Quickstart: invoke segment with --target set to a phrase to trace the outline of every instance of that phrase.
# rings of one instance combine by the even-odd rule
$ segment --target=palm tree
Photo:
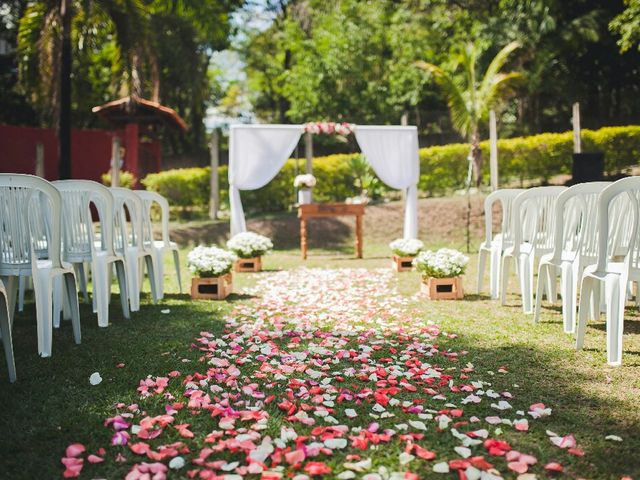
[[[449,73],[442,68],[433,64],[421,61],[415,63],[418,67],[428,72],[443,91],[446,97],[452,121],[454,127],[463,137],[467,138],[471,145],[469,158],[471,159],[475,175],[476,185],[480,186],[482,159],[480,147],[480,125],[488,119],[490,110],[499,106],[511,93],[511,88],[517,80],[522,79],[522,74],[518,72],[500,72],[503,68],[513,51],[520,47],[519,42],[511,42],[500,50],[490,63],[480,82],[476,70],[479,52],[476,44],[468,44],[461,52],[456,67],[462,66],[463,74],[459,76],[455,74],[455,68],[453,73]]]
[[[113,58],[114,64],[120,65],[124,77],[131,83],[128,90],[135,89],[137,76],[135,72],[138,47],[144,45],[145,25],[142,0],[42,0],[30,3],[20,21],[18,36],[18,48],[21,54],[20,67],[22,82],[28,86],[35,104],[39,104],[43,119],[57,129],[59,144],[59,173],[61,179],[71,178],[71,136],[72,70],[74,30],[81,26],[85,32],[112,26],[119,46],[119,58]],[[73,20],[79,17],[82,25],[76,25]]]

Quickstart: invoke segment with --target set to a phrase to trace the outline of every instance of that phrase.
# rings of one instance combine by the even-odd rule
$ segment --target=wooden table
[[[362,224],[363,216],[365,212],[365,204],[329,203],[312,203],[299,205],[298,210],[298,216],[300,220],[300,237],[302,258],[306,260],[307,256],[307,219],[312,218],[327,217],[352,216],[356,216],[356,231],[355,246],[357,258],[363,258]]]

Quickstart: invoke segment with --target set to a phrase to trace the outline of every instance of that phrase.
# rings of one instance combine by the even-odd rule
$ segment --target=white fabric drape
[[[231,231],[232,236],[246,230],[245,218],[239,190],[250,190],[257,189],[267,184],[280,170],[295,148],[304,129],[303,125],[232,125],[230,136],[229,167]]]
[[[417,238],[418,232],[417,199],[417,186],[419,179],[419,165],[417,128],[413,126],[355,126],[355,136],[362,152],[376,174],[384,183],[395,189],[405,190],[405,200],[404,238]]]

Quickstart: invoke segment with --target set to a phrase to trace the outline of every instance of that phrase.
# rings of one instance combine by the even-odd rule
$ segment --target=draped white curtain
[[[232,236],[246,230],[245,218],[239,190],[251,190],[260,188],[272,180],[280,170],[295,148],[304,129],[303,125],[232,125],[230,136],[229,168],[231,231]]]
[[[405,191],[406,196],[404,226],[404,238],[417,238],[418,232],[417,199],[417,186],[419,179],[419,165],[417,128],[413,126],[355,126],[355,136],[362,152],[376,174],[383,182],[393,188]]]
[[[233,125],[231,129],[230,142],[229,170],[231,222],[231,236],[246,230],[245,218],[240,196],[240,190],[250,190],[262,187],[275,177],[295,148],[304,129],[303,125]],[[386,184],[393,188],[405,191],[404,238],[417,238],[418,233],[417,210],[417,186],[419,178],[418,141],[417,127],[379,126],[355,126],[355,137],[365,157],[378,177]]]

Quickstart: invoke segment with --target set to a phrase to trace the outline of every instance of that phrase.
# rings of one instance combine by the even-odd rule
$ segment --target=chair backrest
[[[555,207],[558,196],[567,188],[560,186],[534,187],[522,192],[514,199],[512,209],[512,218],[514,249],[514,254],[518,254],[521,243],[529,242],[535,250],[551,251],[554,245]]]
[[[140,197],[143,203],[143,238],[144,242],[153,242],[153,222],[151,216],[151,210],[154,203],[160,206],[161,216],[162,240],[167,247],[170,243],[169,230],[169,203],[163,196],[155,192],[143,190],[135,190],[134,192]]]
[[[631,268],[638,268],[640,264],[640,245],[637,240],[638,226],[638,214],[640,210],[640,177],[635,176],[621,179],[606,187],[600,194],[598,202],[598,240],[597,269],[600,273],[606,270],[606,263],[610,256],[616,254],[615,247],[626,242],[626,260]],[[617,234],[624,238],[616,238]]]
[[[556,263],[564,252],[573,252],[588,257],[597,257],[597,207],[599,194],[612,182],[590,182],[575,185],[561,192],[557,199],[555,209],[555,216],[553,258]]]
[[[500,202],[502,213],[501,232],[503,239],[508,238],[512,238],[511,229],[511,210],[513,201],[517,195],[524,191],[523,189],[501,189],[493,192],[486,197],[484,202],[485,224],[485,244],[489,245],[493,239],[493,206],[496,202]]]
[[[62,198],[64,220],[63,225],[63,246],[65,254],[69,258],[86,255],[90,255],[93,251],[95,238],[93,220],[91,213],[91,205],[95,205],[100,222],[100,236],[102,248],[110,255],[114,254],[113,236],[114,218],[114,201],[113,196],[108,188],[101,184],[90,180],[64,180],[53,182],[53,185],[60,191]]]
[[[113,195],[114,201],[114,216],[115,222],[114,239],[115,249],[123,251],[128,246],[134,246],[145,250],[143,239],[142,216],[143,207],[141,198],[131,190],[119,187],[111,187],[110,190]],[[130,227],[127,226],[127,213],[130,221],[129,223]]]
[[[7,275],[11,269],[23,269],[31,265],[37,250],[44,250],[53,267],[57,268],[61,266],[61,195],[53,185],[40,177],[29,175],[0,173],[0,269]],[[46,241],[43,240],[42,235],[46,236]]]

